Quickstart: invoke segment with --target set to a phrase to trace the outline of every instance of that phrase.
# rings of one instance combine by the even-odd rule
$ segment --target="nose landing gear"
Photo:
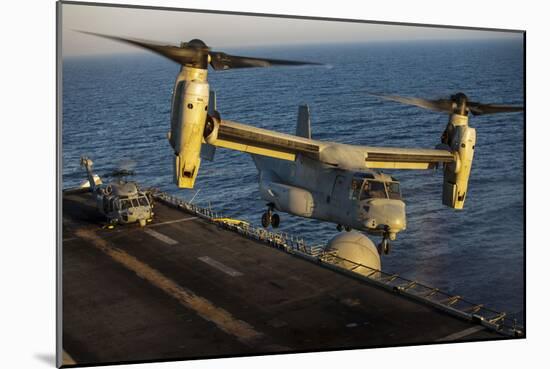
[[[266,212],[263,213],[261,219],[261,223],[264,228],[268,228],[270,224],[274,228],[278,228],[280,223],[280,219],[279,215],[273,212],[274,210],[274,206],[271,202],[270,204],[267,204],[268,208]]]
[[[391,243],[390,243],[388,238],[384,237],[380,243],[380,244],[377,245],[378,252],[381,256],[383,252],[386,255],[390,253],[391,249]]]
[[[390,253],[391,249],[391,245],[390,241],[391,235],[390,237],[390,232],[386,229],[383,235],[383,238],[381,242],[377,246],[377,248],[378,252],[381,256],[383,252],[386,255]],[[395,239],[395,235],[394,234],[393,239]]]

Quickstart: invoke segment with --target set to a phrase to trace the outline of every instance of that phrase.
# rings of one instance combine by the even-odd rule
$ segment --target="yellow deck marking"
[[[245,344],[252,346],[263,334],[257,331],[249,324],[241,320],[236,319],[227,311],[214,305],[208,300],[181,286],[158,271],[122,250],[110,245],[110,243],[100,237],[90,230],[80,229],[74,233],[78,236],[90,242],[98,249],[129,270],[133,271],[139,276],[177,300],[185,307],[194,311],[204,319],[213,323],[220,329],[225,332],[236,337],[240,341]]]
[[[62,360],[62,364],[65,365],[75,365],[76,363],[76,361],[64,350],[63,349]]]

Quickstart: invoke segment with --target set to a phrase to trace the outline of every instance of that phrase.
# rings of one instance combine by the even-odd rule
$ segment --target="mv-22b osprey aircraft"
[[[236,56],[211,50],[202,40],[194,39],[179,46],[165,45],[146,41],[82,32],[138,46],[159,54],[182,65],[173,89],[171,112],[171,129],[167,137],[174,151],[174,182],[181,188],[193,188],[202,158],[213,160],[216,146],[250,153],[259,172],[259,186],[261,195],[267,202],[267,209],[262,218],[262,226],[278,227],[281,219],[275,211],[336,223],[338,230],[354,229],[382,237],[378,250],[387,254],[390,249],[389,240],[394,240],[398,232],[406,229],[406,215],[399,182],[393,177],[376,170],[383,169],[413,169],[424,170],[444,165],[442,204],[455,209],[462,209],[465,201],[476,140],[476,130],[468,126],[468,114],[475,115],[522,111],[523,107],[476,103],[469,101],[466,95],[458,93],[448,99],[430,100],[392,96],[376,95],[382,98],[450,114],[449,120],[436,149],[423,149],[359,146],[311,139],[308,106],[300,106],[296,135],[285,134],[223,119],[216,109],[215,96],[207,81],[208,63],[215,71],[237,68],[301,65],[321,65],[317,63]]]

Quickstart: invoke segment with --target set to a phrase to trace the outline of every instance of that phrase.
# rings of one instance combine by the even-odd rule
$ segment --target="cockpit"
[[[115,211],[121,211],[139,207],[150,207],[149,199],[144,195],[133,198],[125,197],[112,197],[105,201],[104,202],[104,212],[109,213]]]
[[[119,206],[120,210],[124,210],[141,206],[149,206],[149,202],[146,196],[140,196],[136,198],[120,198],[120,201]]]
[[[388,180],[384,180],[376,178],[371,173],[363,173],[353,177],[351,189],[352,190],[351,199],[363,201],[363,200],[379,198],[384,199],[391,199],[400,200],[402,199],[399,182],[394,178],[388,176]]]

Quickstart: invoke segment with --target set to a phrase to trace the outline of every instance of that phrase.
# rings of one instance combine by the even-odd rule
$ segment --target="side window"
[[[370,197],[369,192],[369,182],[365,181],[365,183],[362,190],[360,200],[364,200]]]
[[[359,194],[361,189],[361,187],[363,180],[354,178],[352,180],[349,194],[349,198],[353,200],[357,200],[359,198]]]
[[[394,182],[389,182],[391,183],[387,183],[387,187],[388,193],[390,199],[401,199],[400,187],[398,183]]]
[[[383,182],[377,181],[366,181],[364,187],[363,186],[363,191],[361,194],[361,200],[363,200],[369,198],[387,198],[385,186]]]
[[[144,196],[138,198],[139,204],[141,206],[148,206],[148,202],[146,197]]]

